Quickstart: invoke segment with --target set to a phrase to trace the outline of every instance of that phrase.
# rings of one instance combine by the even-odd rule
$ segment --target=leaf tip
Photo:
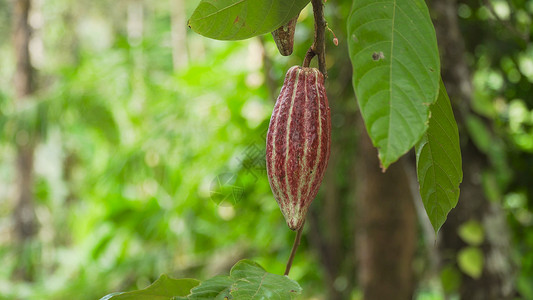
[[[379,162],[379,166],[383,174],[384,173],[385,173],[389,165],[383,157],[382,153],[378,147],[378,154]]]
[[[434,231],[435,235],[435,243],[436,243],[438,235],[439,232],[442,226],[433,226]]]

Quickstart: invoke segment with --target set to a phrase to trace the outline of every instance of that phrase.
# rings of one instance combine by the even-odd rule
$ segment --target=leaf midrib
[[[388,127],[388,134],[386,152],[387,153],[384,158],[384,167],[386,167],[390,150],[391,144],[390,146],[392,134],[392,99],[393,101],[392,94],[392,79],[393,59],[394,37],[395,26],[396,4],[396,0],[393,0],[393,11],[391,31],[391,40],[390,57],[390,61],[389,84],[389,98],[390,96],[389,105],[389,115],[390,115]]]

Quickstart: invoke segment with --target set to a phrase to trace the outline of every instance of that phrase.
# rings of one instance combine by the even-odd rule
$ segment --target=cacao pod
[[[267,172],[271,189],[288,225],[291,230],[298,230],[303,225],[309,206],[317,194],[326,169],[330,153],[331,122],[329,105],[324,86],[324,77],[318,69],[295,66],[289,69],[279,96],[274,107],[267,134],[266,155]]]
[[[281,55],[286,56],[291,55],[293,51],[294,37],[296,24],[299,16],[298,14],[297,16],[290,20],[287,24],[280,27],[271,33],[273,37],[279,51]]]

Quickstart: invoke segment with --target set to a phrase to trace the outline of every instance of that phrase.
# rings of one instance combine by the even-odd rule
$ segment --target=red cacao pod
[[[308,208],[317,194],[327,166],[330,152],[331,119],[329,105],[324,86],[324,77],[318,69],[295,66],[289,69],[279,96],[273,110],[267,135],[266,156],[267,172],[271,189],[291,230],[297,230],[303,225]]]
[[[280,54],[284,56],[288,56],[292,54],[293,50],[294,39],[295,29],[297,21],[299,14],[297,16],[290,20],[287,24],[280,27],[271,33],[275,41]]]

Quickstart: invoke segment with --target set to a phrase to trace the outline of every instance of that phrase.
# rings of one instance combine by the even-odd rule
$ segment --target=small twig
[[[288,276],[288,275],[290,271],[295,254],[297,249],[300,244],[300,242],[303,230],[305,223],[300,227],[300,228],[297,233],[291,252],[291,253],[288,260],[287,265],[285,270],[284,275]]]
[[[317,54],[318,58],[319,70],[323,73],[325,78],[327,78],[327,73],[325,59],[325,30],[327,26],[326,21],[324,15],[324,5],[323,0],[312,0],[313,9],[315,24],[315,38],[313,46],[313,51]]]
[[[324,17],[324,7],[323,0],[311,0],[312,5],[313,9],[315,28],[315,32],[313,45],[309,49],[305,57],[303,65],[304,67],[308,67],[312,58],[316,55],[318,58],[318,63],[319,69],[325,77],[323,78],[327,78],[327,73],[325,59],[325,31],[327,26],[326,21]]]
[[[304,59],[303,66],[304,67],[309,67],[311,61],[314,56],[316,55],[312,48],[313,47],[309,48]]]

